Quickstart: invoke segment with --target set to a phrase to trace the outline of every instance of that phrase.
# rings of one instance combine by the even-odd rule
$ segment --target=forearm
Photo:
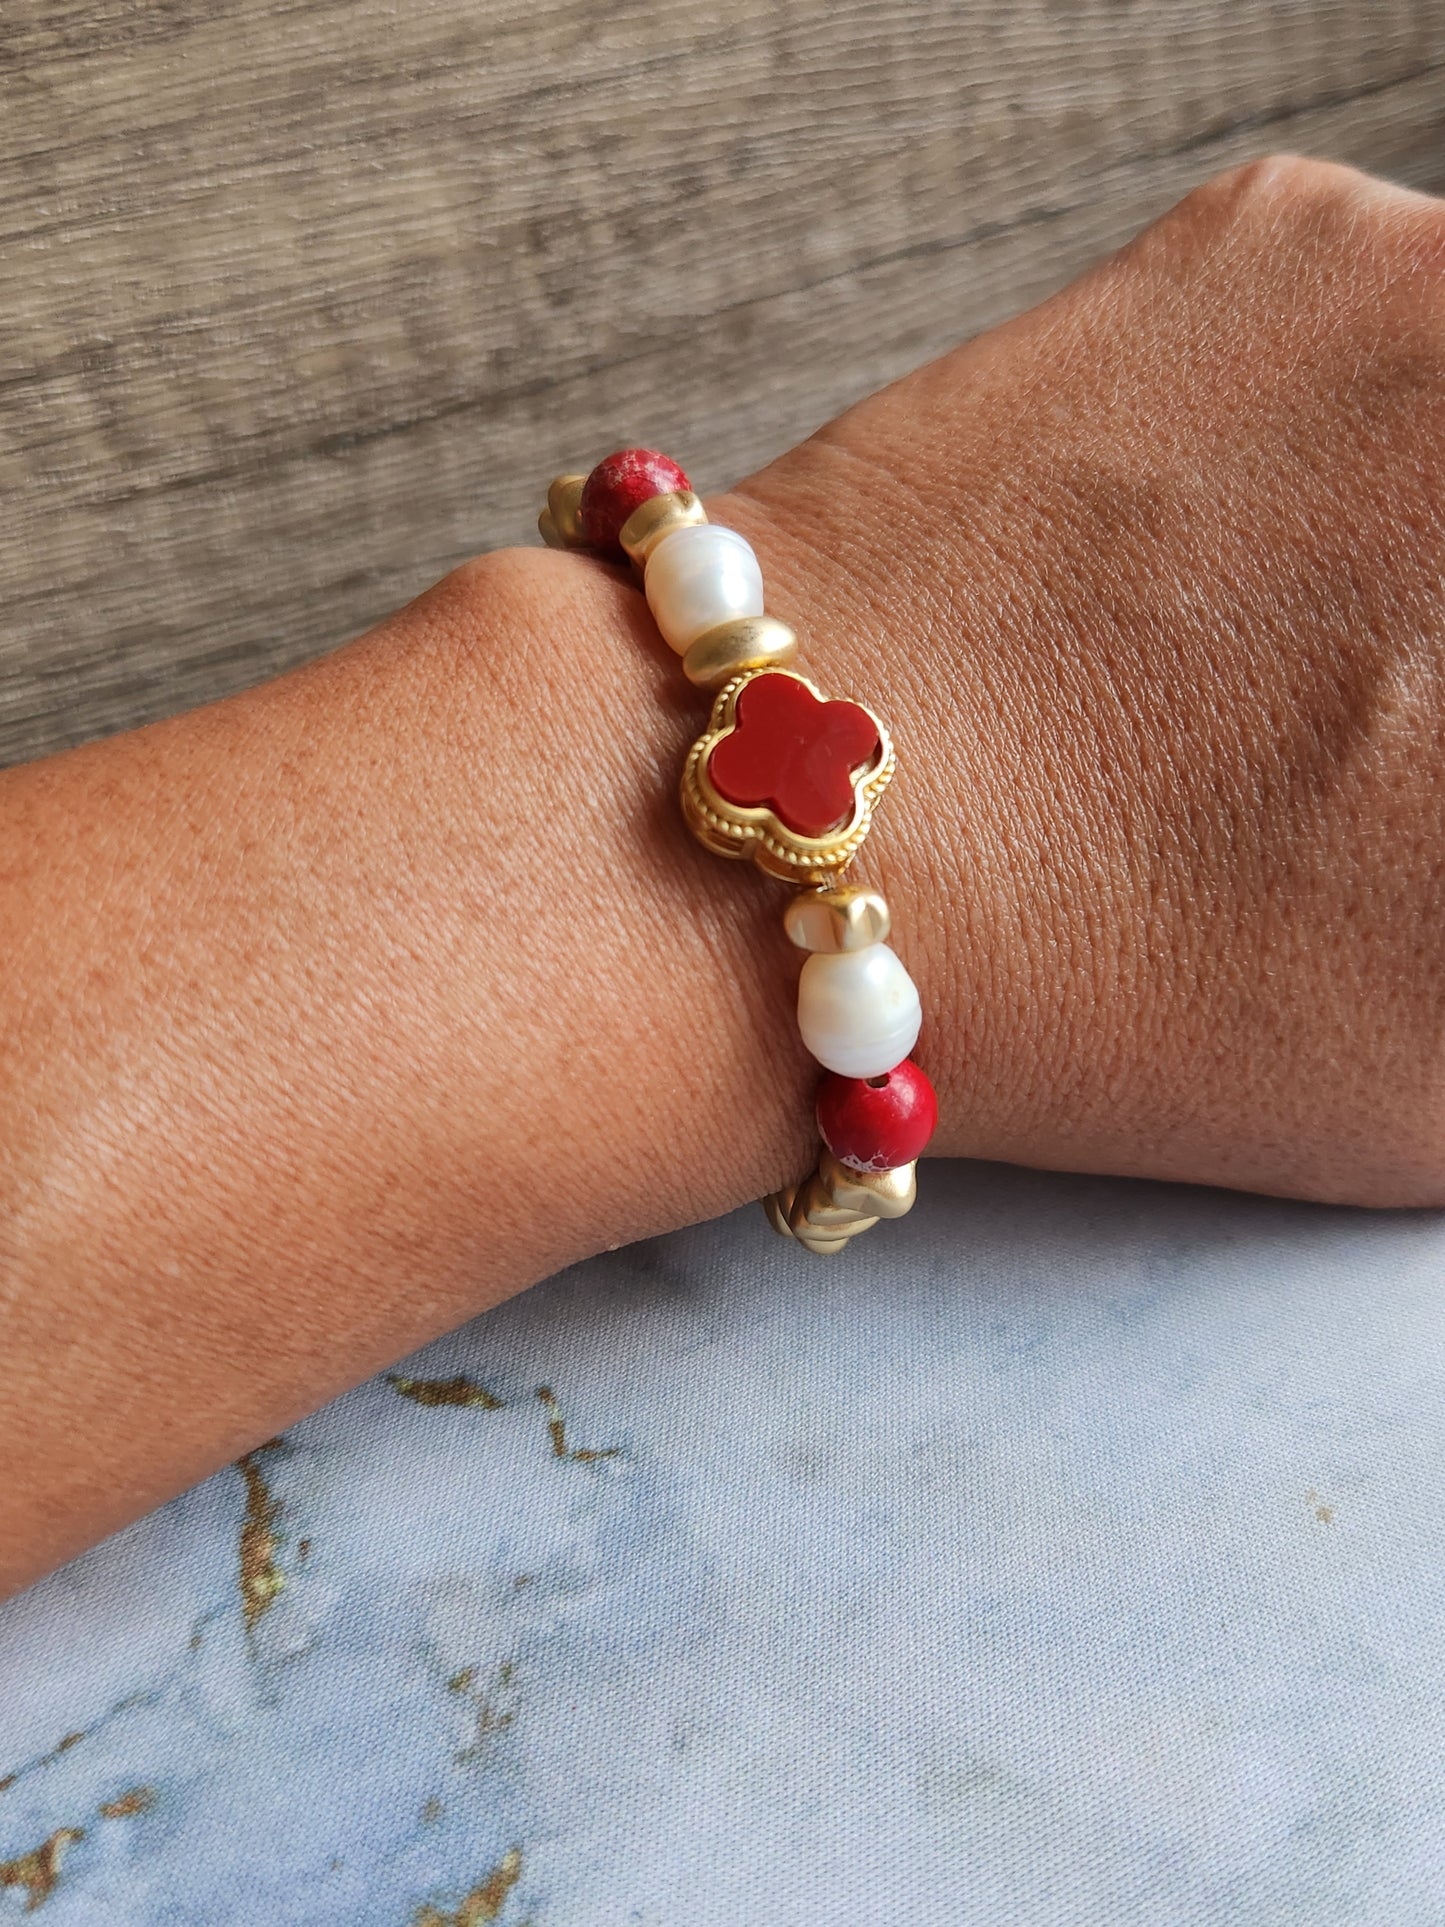
[[[17,1583],[417,1343],[584,1253],[727,1209],[795,1173],[808,1156],[807,1074],[778,970],[788,951],[766,893],[751,876],[720,876],[675,818],[675,765],[694,720],[634,591],[596,565],[544,554],[512,554],[470,566],[356,644],[275,684],[166,724],[6,775],[0,789],[8,979],[3,1090],[5,1391],[0,1403],[0,1583]]]
[[[1445,1198],[1445,980],[1439,852],[1445,845],[1445,219],[1438,205],[1334,169],[1282,163],[1215,184],[1056,300],[877,396],[713,507],[758,550],[772,611],[793,625],[821,685],[874,706],[894,731],[902,764],[858,867],[887,897],[926,1015],[920,1054],[939,1090],[938,1151],[1391,1205]],[[0,1585],[17,1583],[429,1336],[586,1252],[722,1211],[800,1174],[811,1158],[810,1067],[796,1033],[777,888],[693,845],[677,813],[676,772],[703,711],[623,577],[578,557],[513,553],[470,566],[357,644],[264,690],[0,779],[0,921],[8,935],[0,1098],[6,1385],[0,1409]]]

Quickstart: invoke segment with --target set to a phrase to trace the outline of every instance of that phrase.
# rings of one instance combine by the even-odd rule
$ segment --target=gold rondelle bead
[[[560,550],[566,546],[559,535],[549,510],[543,510],[538,519],[538,530],[546,546],[552,549]]]
[[[549,487],[547,509],[558,540],[555,545],[570,548],[586,546],[580,520],[580,506],[582,493],[587,477],[583,474],[568,474],[556,477]]]
[[[784,927],[791,941],[799,948],[817,955],[856,951],[887,940],[892,923],[887,902],[878,891],[861,887],[842,887],[801,893],[790,901],[784,913]]]
[[[683,657],[683,672],[695,686],[717,689],[734,676],[753,670],[786,666],[798,656],[796,634],[783,622],[764,615],[734,618],[717,625],[697,637]]]
[[[907,1214],[916,1200],[916,1161],[884,1171],[861,1172],[844,1165],[825,1146],[820,1156],[816,1181],[837,1209],[871,1214],[876,1218],[899,1218]],[[814,1223],[826,1223],[826,1215],[813,1211],[809,1215]]]
[[[700,499],[690,491],[660,493],[644,501],[625,521],[619,533],[619,543],[637,567],[644,568],[652,552],[665,537],[680,528],[706,523],[707,517]]]

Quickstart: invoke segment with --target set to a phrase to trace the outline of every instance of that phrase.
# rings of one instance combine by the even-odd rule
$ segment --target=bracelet
[[[937,1100],[929,1078],[910,1057],[922,1023],[917,988],[888,941],[892,919],[879,891],[843,883],[896,766],[888,731],[872,711],[855,702],[829,698],[795,666],[798,641],[790,627],[764,614],[761,568],[750,544],[734,530],[711,524],[680,466],[655,450],[627,449],[607,457],[587,475],[567,474],[553,481],[538,527],[548,545],[634,565],[660,631],[695,687],[716,692],[708,725],[688,753],[681,777],[681,803],[687,825],[706,847],[799,887],[783,913],[787,935],[807,956],[798,981],[798,1021],[803,1043],[824,1068],[815,1107],[822,1148],[812,1174],[762,1201],[773,1228],[819,1254],[833,1254],[880,1219],[904,1216],[916,1196],[916,1163],[937,1124]]]

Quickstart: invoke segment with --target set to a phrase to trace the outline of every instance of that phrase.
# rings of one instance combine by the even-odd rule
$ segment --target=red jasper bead
[[[874,1079],[858,1079],[827,1072],[820,1082],[816,1107],[819,1129],[832,1154],[844,1165],[862,1171],[883,1171],[910,1163],[920,1156],[937,1126],[937,1098],[928,1076],[909,1058],[889,1072]]]
[[[602,553],[621,556],[619,537],[623,525],[640,505],[657,494],[690,491],[689,479],[679,465],[659,451],[632,448],[616,451],[597,464],[587,477],[580,500],[579,515],[581,529],[589,545]]]

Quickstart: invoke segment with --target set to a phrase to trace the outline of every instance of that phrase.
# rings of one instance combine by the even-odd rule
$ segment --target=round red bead
[[[588,476],[581,495],[579,513],[582,531],[589,545],[600,552],[622,554],[619,537],[623,525],[640,505],[658,494],[688,491],[691,483],[679,465],[659,451],[631,448],[614,452],[595,466]]]
[[[816,1107],[819,1129],[829,1149],[842,1164],[861,1171],[882,1171],[910,1163],[920,1156],[937,1126],[937,1098],[928,1076],[909,1058],[889,1072],[874,1079],[858,1079],[827,1072],[820,1082]]]

